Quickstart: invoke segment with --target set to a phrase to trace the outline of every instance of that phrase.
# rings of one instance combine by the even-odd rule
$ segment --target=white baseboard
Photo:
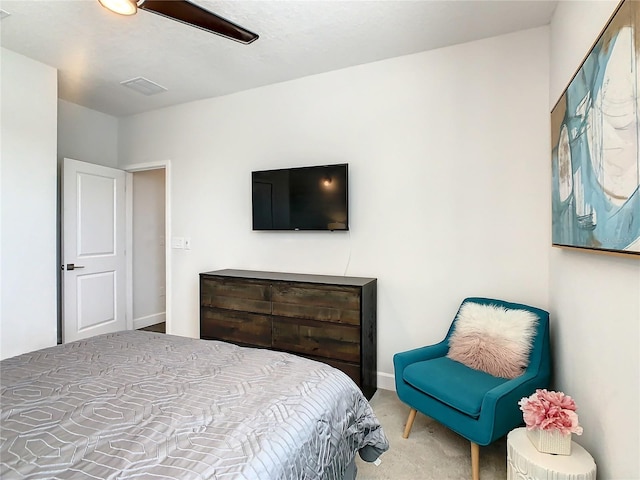
[[[377,387],[380,389],[395,391],[395,375],[381,372],[378,372],[377,377]]]
[[[160,312],[160,313],[149,315],[143,317],[135,318],[133,320],[133,328],[138,329],[165,322],[166,320],[166,312]]]

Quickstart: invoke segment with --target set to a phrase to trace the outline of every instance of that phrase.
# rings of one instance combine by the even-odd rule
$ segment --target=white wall
[[[156,169],[133,172],[132,217],[133,238],[132,267],[133,307],[133,322],[134,328],[140,328],[166,321],[165,319],[165,169]]]
[[[121,120],[118,132],[113,133],[113,118],[60,101],[61,154],[113,166],[120,155],[120,165],[172,159],[173,234],[192,237],[192,251],[173,250],[174,333],[198,336],[198,272],[225,267],[370,276],[379,278],[379,371],[392,374],[391,358],[394,352],[441,339],[459,300],[466,295],[493,295],[550,309],[555,362],[555,387],[575,397],[585,434],[576,439],[595,456],[601,479],[637,478],[640,423],[640,265],[635,258],[606,256],[550,248],[549,112],[618,2],[560,2],[552,23],[550,45],[544,28],[356,67],[216,99],[197,102]],[[55,338],[55,275],[54,242],[55,146],[55,70],[2,49],[1,266],[1,357],[51,344]],[[348,161],[351,172],[351,233],[260,233],[251,231],[250,170]],[[108,138],[68,134],[90,117],[94,118]],[[100,152],[109,152],[104,158],[88,158]],[[110,150],[120,136],[119,152]]]
[[[57,70],[5,49],[1,49],[1,183],[0,194],[1,216],[1,255],[0,358],[5,358],[29,351],[56,344],[56,277],[58,269],[56,261],[56,148]]]
[[[550,307],[553,318],[552,332],[555,356],[555,387],[573,396],[577,402],[580,422],[584,428],[584,435],[575,439],[592,453],[596,461],[599,479],[624,480],[640,478],[640,461],[637,454],[640,448],[640,263],[637,257],[622,257],[553,249],[550,258]],[[551,26],[550,87],[549,110],[554,106],[619,2],[615,0],[595,2],[561,2],[555,12]]]
[[[471,295],[486,295],[548,307],[548,262],[550,233],[548,71],[548,28],[542,28],[351,68],[214,99],[205,100],[121,119],[119,132],[121,165],[169,159],[172,163],[172,235],[192,237],[192,251],[174,250],[172,334],[199,336],[198,272],[222,268],[235,268],[378,277],[378,368],[391,378],[393,353],[442,339],[462,298]],[[250,172],[255,169],[347,162],[350,168],[350,232],[252,232],[251,227],[251,195]]]
[[[117,167],[118,163],[117,153],[118,149],[118,118],[63,100],[58,100],[58,159],[69,158],[109,167]]]

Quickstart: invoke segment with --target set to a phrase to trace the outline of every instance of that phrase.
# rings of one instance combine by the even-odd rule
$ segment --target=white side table
[[[579,444],[572,442],[571,455],[556,455],[539,452],[531,442],[526,433],[525,427],[510,431],[507,437],[507,480],[596,480],[596,465],[591,455]]]

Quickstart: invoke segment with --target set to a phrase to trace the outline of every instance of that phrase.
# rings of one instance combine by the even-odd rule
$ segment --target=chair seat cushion
[[[420,391],[465,414],[474,418],[479,417],[483,399],[486,393],[495,387],[509,380],[497,377],[484,372],[470,368],[458,362],[445,357],[414,363],[406,367],[403,374],[404,381]]]

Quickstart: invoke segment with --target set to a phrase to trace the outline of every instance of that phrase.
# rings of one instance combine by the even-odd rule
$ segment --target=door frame
[[[166,333],[170,334],[172,330],[172,323],[171,319],[172,305],[171,260],[172,256],[171,247],[171,161],[166,159],[161,161],[149,162],[120,166],[126,173],[126,248],[128,254],[126,258],[126,315],[128,328],[133,330],[133,261],[132,257],[133,247],[133,173],[142,171],[164,169],[165,173],[165,240],[164,244],[165,250],[165,309]]]

